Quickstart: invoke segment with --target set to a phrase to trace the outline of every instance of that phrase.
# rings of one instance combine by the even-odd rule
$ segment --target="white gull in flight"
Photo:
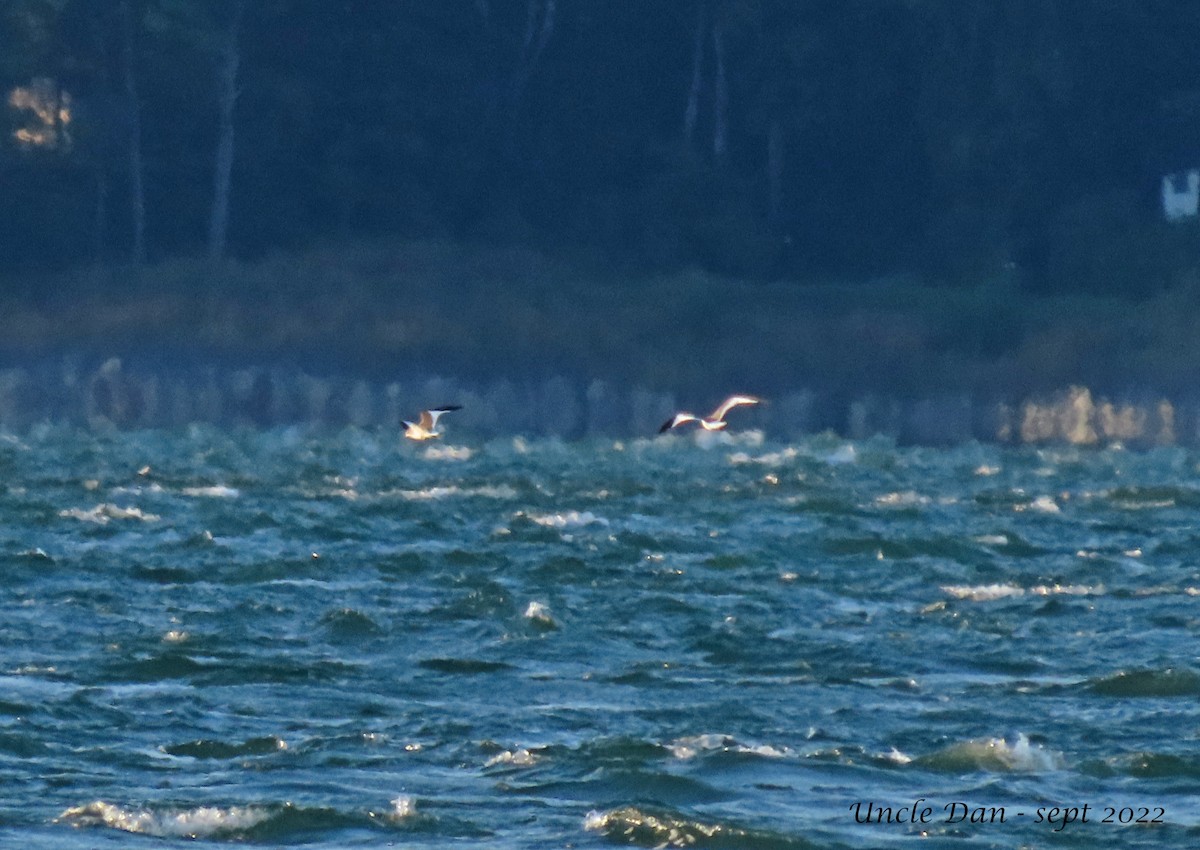
[[[761,402],[760,398],[744,395],[733,395],[728,398],[707,417],[699,417],[689,412],[680,412],[663,424],[659,430],[660,434],[688,422],[697,422],[705,431],[716,431],[724,429],[727,424],[723,419],[732,408],[743,405],[755,405]]]
[[[410,439],[420,441],[440,437],[442,433],[436,429],[437,421],[442,414],[461,409],[461,405],[447,405],[422,411],[417,423],[402,421],[406,428],[404,436]]]

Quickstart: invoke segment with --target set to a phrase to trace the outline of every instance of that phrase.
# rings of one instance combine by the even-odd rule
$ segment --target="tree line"
[[[0,261],[7,270],[88,263],[139,263],[175,255],[244,256],[326,240],[384,236],[489,239],[592,252],[630,268],[699,266],[719,273],[766,278],[830,275],[858,279],[902,272],[965,283],[1015,269],[1030,286],[1145,290],[1171,282],[1195,266],[1194,227],[1165,227],[1156,195],[1163,173],[1200,165],[1200,4],[1155,0],[680,0],[131,0],[7,0],[0,8],[0,78],[6,102],[0,146]]]

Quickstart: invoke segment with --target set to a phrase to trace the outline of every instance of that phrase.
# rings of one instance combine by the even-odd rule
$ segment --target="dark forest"
[[[1163,175],[1200,165],[1200,5],[1176,2],[916,0],[642,0],[636,4],[583,0],[458,0],[378,3],[311,0],[6,0],[0,13],[0,75],[9,99],[0,166],[0,251],[7,271],[196,256],[246,258],[345,237],[482,239],[603,257],[617,267],[654,270],[691,267],[752,279],[865,278],[900,273],[943,282],[976,282],[1002,269],[1015,270],[1028,288],[1146,294],[1190,274],[1197,253],[1163,220],[1159,188]]]

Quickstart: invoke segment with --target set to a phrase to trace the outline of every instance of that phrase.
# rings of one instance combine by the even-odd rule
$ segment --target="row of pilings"
[[[703,413],[721,398],[685,399],[669,393],[603,381],[552,377],[530,380],[465,381],[443,376],[381,382],[352,377],[322,376],[291,368],[126,367],[119,358],[88,364],[71,358],[0,369],[0,427],[20,430],[46,421],[116,429],[173,428],[201,422],[226,427],[267,428],[298,424],[325,427],[398,428],[426,407],[459,403],[452,429],[484,438],[509,434],[566,438],[649,436],[680,407]],[[1083,387],[1071,387],[1018,400],[981,399],[966,393],[947,393],[916,399],[898,399],[875,393],[856,396],[800,389],[771,396],[767,405],[736,411],[737,426],[761,429],[768,438],[786,440],[828,430],[856,440],[882,434],[912,444],[945,445],[973,440],[1002,443],[1100,445],[1118,442],[1133,446],[1200,444],[1200,403],[1181,403],[1150,396],[1132,400],[1108,400]]]

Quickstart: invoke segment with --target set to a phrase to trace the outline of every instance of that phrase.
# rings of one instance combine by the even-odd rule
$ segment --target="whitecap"
[[[721,447],[739,446],[756,447],[762,446],[765,441],[764,433],[760,430],[751,429],[733,432],[724,430],[713,431],[703,430],[696,430],[691,435],[691,440],[697,448],[708,450]],[[667,435],[667,438],[659,437],[658,442],[669,445],[674,435]],[[684,435],[679,436],[685,439]]]
[[[77,508],[66,509],[59,512],[59,517],[72,518],[99,524],[106,524],[112,520],[123,520],[130,519],[150,522],[160,520],[159,516],[151,513],[147,513],[136,507],[125,508],[109,503],[102,503],[89,510]]]
[[[1036,498],[1030,503],[1017,505],[1013,508],[1017,511],[1030,511],[1051,514],[1056,514],[1061,513],[1061,509],[1055,500],[1049,496],[1044,495]]]
[[[416,799],[410,796],[401,795],[391,801],[392,809],[388,814],[388,818],[393,821],[400,821],[415,816],[417,812]]]
[[[1006,598],[1021,597],[1026,595],[1047,597],[1061,595],[1085,596],[1090,595],[1102,595],[1106,592],[1102,585],[1093,586],[1085,585],[1036,585],[1026,588],[1011,584],[991,584],[987,585],[945,585],[941,587],[942,591],[955,598],[978,602],[992,601]]]
[[[531,601],[524,612],[523,616],[535,624],[548,627],[556,627],[557,623],[549,609],[544,603],[537,601]]]
[[[574,510],[565,512],[550,514],[527,514],[528,519],[539,525],[555,528],[582,527],[594,524],[609,526],[609,521],[588,511],[581,512]]]
[[[1079,596],[1102,595],[1106,592],[1103,585],[1092,586],[1086,585],[1062,585],[1057,583],[1052,585],[1036,585],[1028,589],[1030,594],[1038,596],[1072,595]]]
[[[857,452],[853,444],[845,444],[826,454],[823,459],[826,464],[833,465],[837,465],[855,463],[857,460]]]
[[[668,813],[654,814],[629,806],[605,812],[591,811],[586,815],[583,826],[585,830],[606,833],[623,844],[635,843],[658,847],[676,847],[705,846],[715,843],[725,846],[765,846],[779,843],[774,836],[751,833],[744,829],[716,822],[710,823],[685,819]]]
[[[473,451],[471,448],[462,446],[433,446],[426,448],[423,457],[429,460],[467,461],[473,456]]]
[[[752,455],[746,452],[735,452],[729,456],[729,462],[733,465],[756,464],[775,467],[783,465],[795,459],[800,454],[795,447],[790,446],[778,451],[765,453],[758,455]]]
[[[127,832],[162,837],[189,838],[202,838],[250,829],[270,817],[269,812],[257,807],[238,807],[224,808],[204,806],[188,810],[159,812],[127,809],[102,801],[96,801],[85,805],[67,809],[56,820],[77,827],[103,826]]]
[[[222,498],[237,498],[241,496],[240,491],[236,488],[230,487],[223,485],[213,485],[211,486],[191,487],[183,488],[181,492],[184,496],[197,497]]]
[[[380,495],[395,496],[410,501],[417,501],[438,500],[456,496],[489,498],[502,500],[513,499],[518,495],[514,488],[506,484],[498,485],[483,485],[475,487],[461,487],[454,485],[433,486],[414,490],[402,490],[388,491]]]
[[[952,745],[922,760],[957,770],[965,767],[978,770],[994,770],[1029,773],[1052,771],[1062,769],[1065,761],[1062,754],[1031,743],[1023,732],[1004,738],[974,739]]]
[[[911,490],[893,492],[875,498],[875,504],[882,507],[896,507],[902,508],[929,504],[929,497],[921,495]]]
[[[500,765],[525,767],[533,765],[539,760],[539,756],[526,748],[521,748],[511,751],[504,751],[491,758],[485,763],[485,767],[491,767]]]
[[[789,751],[785,748],[779,748],[765,744],[749,745],[740,743],[730,735],[706,733],[701,735],[681,737],[666,746],[675,758],[683,760],[690,759],[703,752],[727,752],[777,758],[786,756]]]
[[[956,598],[974,601],[991,601],[1004,598],[1023,596],[1025,592],[1024,588],[1009,584],[970,585],[950,585],[942,586],[941,590],[945,593]]]

